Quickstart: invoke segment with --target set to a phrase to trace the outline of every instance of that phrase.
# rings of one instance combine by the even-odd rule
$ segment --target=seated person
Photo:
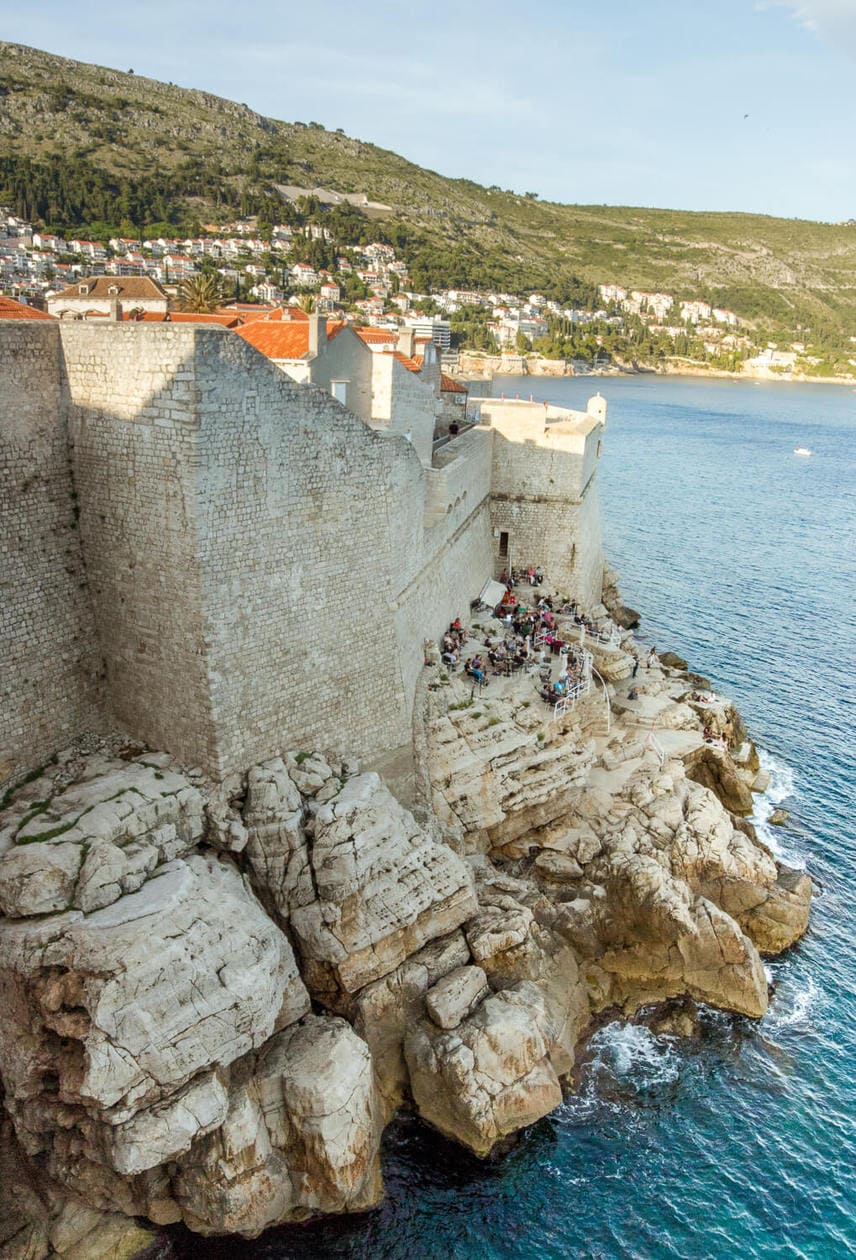
[[[480,657],[477,656],[467,661],[465,667],[465,672],[474,678],[480,684],[485,683],[485,676],[483,664]]]
[[[457,666],[459,658],[457,650],[452,649],[450,650],[444,650],[441,655],[441,658],[444,664],[453,668]]]

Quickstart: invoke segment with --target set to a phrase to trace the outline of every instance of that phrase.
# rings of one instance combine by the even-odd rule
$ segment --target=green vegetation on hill
[[[701,213],[605,206],[564,206],[427,171],[393,153],[314,124],[276,122],[255,113],[245,105],[106,68],[87,65],[16,45],[0,43],[0,201],[51,229],[129,234],[158,228],[189,232],[238,214],[253,214],[268,222],[315,220],[331,226],[336,242],[388,240],[408,263],[416,288],[491,287],[520,293],[535,289],[565,302],[588,303],[595,284],[610,282],[723,304],[763,332],[809,340],[832,359],[850,353],[849,336],[856,331],[856,228],[735,213]],[[391,207],[389,214],[365,216],[353,208],[290,207],[278,189],[285,185],[359,193]],[[319,245],[310,261],[323,266],[331,247]]]

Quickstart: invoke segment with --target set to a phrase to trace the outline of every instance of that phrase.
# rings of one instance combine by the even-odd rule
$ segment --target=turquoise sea
[[[700,1040],[690,1044],[615,1023],[597,1034],[583,1072],[581,1092],[525,1135],[505,1159],[484,1165],[407,1118],[390,1127],[385,1144],[386,1203],[367,1215],[271,1231],[256,1241],[193,1239],[181,1230],[170,1237],[169,1255],[183,1259],[304,1260],[341,1256],[369,1260],[569,1260],[742,1260],[793,1257],[830,1260],[856,1255],[856,765],[854,738],[856,650],[856,393],[847,387],[642,378],[496,381],[495,390],[580,407],[598,387],[610,403],[600,481],[605,548],[620,572],[625,601],[643,612],[642,640],[678,652],[737,702],[773,776],[770,797],[759,802],[757,817],[763,836],[789,863],[808,866],[818,884],[812,926],[806,941],[768,968],[776,985],[769,1015],[759,1024],[709,1011]],[[775,803],[791,811],[792,825],[778,830],[765,823]],[[792,454],[796,445],[814,450],[808,460]]]

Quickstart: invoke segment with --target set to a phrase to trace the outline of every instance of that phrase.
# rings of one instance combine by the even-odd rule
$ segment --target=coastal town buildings
[[[258,233],[254,219],[204,225],[200,233],[188,236],[114,234],[105,240],[41,230],[0,207],[0,288],[9,295],[72,319],[100,318],[109,314],[114,299],[125,315],[130,310],[164,313],[176,304],[178,285],[203,271],[215,273],[228,293],[263,306],[285,306],[294,295],[305,295],[318,312],[356,326],[377,328],[389,334],[387,349],[393,349],[401,329],[411,329],[418,339],[429,339],[451,364],[456,350],[456,321],[481,310],[486,347],[506,356],[540,350],[558,330],[598,324],[588,361],[608,360],[602,334],[605,328],[619,330],[632,319],[675,345],[692,329],[700,353],[718,361],[724,353],[743,358],[752,350],[751,331],[742,330],[736,313],[702,300],[604,282],[598,288],[598,308],[563,304],[541,291],[518,294],[456,286],[429,293],[414,292],[406,261],[397,256],[395,247],[382,241],[344,245],[321,266],[293,256],[301,241],[329,248],[333,236],[323,224],[274,224],[266,236]],[[364,198],[324,192],[322,205],[368,205]],[[293,190],[292,204],[300,205],[306,193]]]

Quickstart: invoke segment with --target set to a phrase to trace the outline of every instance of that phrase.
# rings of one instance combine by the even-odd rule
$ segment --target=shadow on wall
[[[134,735],[220,777],[284,748],[321,747],[370,755],[410,741],[410,726],[391,618],[386,636],[380,620],[369,630],[363,625],[368,597],[379,610],[391,608],[390,466],[410,468],[409,497],[422,489],[422,468],[409,446],[374,433],[319,388],[296,386],[260,355],[221,329],[63,325],[64,374],[83,542],[99,644],[106,662],[108,699],[118,721]]]

